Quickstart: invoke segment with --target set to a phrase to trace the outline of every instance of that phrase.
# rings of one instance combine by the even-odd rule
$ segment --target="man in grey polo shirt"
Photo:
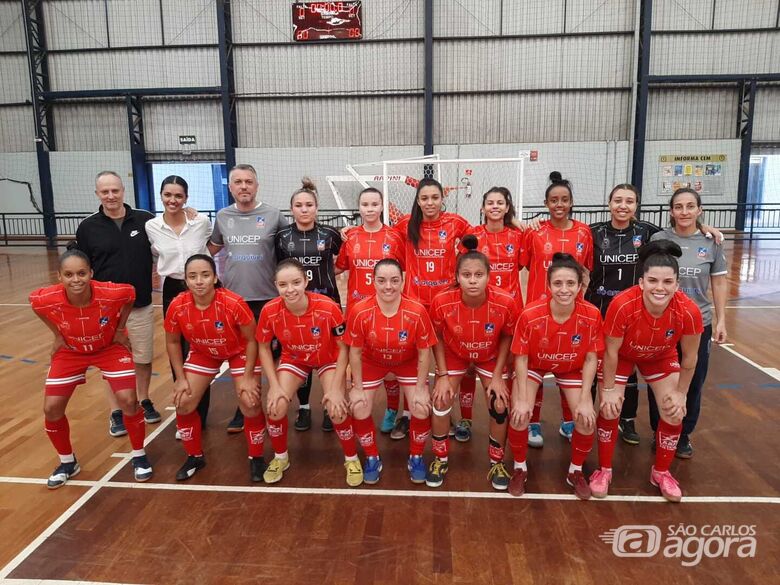
[[[236,165],[229,173],[228,186],[235,203],[222,209],[217,213],[212,234],[208,246],[212,256],[224,248],[226,252],[223,279],[225,287],[244,297],[257,320],[264,304],[278,295],[274,283],[274,273],[276,266],[274,239],[277,231],[289,225],[280,210],[257,199],[259,185],[256,170],[250,165]],[[243,416],[238,408],[228,427],[228,432],[241,432],[243,428]]]

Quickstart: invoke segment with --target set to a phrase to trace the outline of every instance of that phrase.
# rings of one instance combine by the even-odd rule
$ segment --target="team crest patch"
[[[484,327],[485,331],[486,334],[490,334],[494,333],[495,327],[494,323],[488,322],[489,323],[485,323]]]
[[[232,218],[228,218],[227,223],[228,228],[234,228],[235,224],[235,220]]]
[[[640,235],[634,235],[632,238],[632,242],[634,247],[637,248],[641,247],[642,243],[642,236]]]
[[[441,241],[446,241],[447,237],[447,231],[445,230],[441,230],[438,232],[438,236],[440,240]]]
[[[321,335],[321,331],[319,327],[312,327],[311,330],[311,332],[314,337],[318,337]]]
[[[702,258],[706,257],[707,253],[707,248],[703,247],[699,247],[697,250],[697,256],[701,258]]]
[[[580,242],[579,241],[576,245],[576,248],[577,252],[583,252],[584,250],[584,243]]]
[[[400,342],[406,342],[408,339],[408,331],[406,330],[400,330],[398,334],[398,338]]]
[[[359,243],[355,243],[353,247],[353,250],[355,254],[359,253],[361,249],[361,245]]]
[[[385,255],[389,254],[391,250],[391,248],[390,244],[386,243],[385,242],[382,246],[382,250]]]
[[[294,242],[290,241],[287,245],[287,249],[291,252],[295,250],[295,246]]]
[[[317,240],[316,243],[316,247],[318,251],[324,251],[326,246],[325,244],[325,240]]]
[[[222,331],[224,328],[224,323],[221,321],[215,321],[214,325],[215,327],[218,331]]]
[[[604,236],[602,243],[603,248],[608,248],[609,246],[610,241],[609,238],[605,237]]]
[[[552,243],[546,241],[543,247],[544,253],[547,254],[551,253],[553,249]]]
[[[511,254],[514,253],[515,247],[514,249],[514,245],[510,244],[508,244],[507,243],[506,248],[507,253]]]
[[[675,331],[674,329],[669,329],[665,332],[665,336],[667,339],[672,337],[674,335]]]
[[[576,334],[572,335],[571,340],[572,345],[577,345],[581,343],[581,335],[579,334]]]
[[[265,227],[265,222],[266,224],[265,217],[263,216],[256,216],[256,223],[255,225],[257,229]]]
[[[101,316],[99,320],[99,324],[101,328],[109,323],[109,317],[105,316]]]

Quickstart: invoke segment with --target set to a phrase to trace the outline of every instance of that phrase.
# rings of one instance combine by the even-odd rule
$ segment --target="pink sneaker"
[[[655,467],[652,466],[650,480],[651,484],[659,488],[662,496],[669,501],[674,502],[680,502],[682,497],[682,492],[678,482],[671,474],[669,471],[663,472],[656,471]]]
[[[590,476],[589,483],[592,496],[598,498],[604,498],[608,495],[609,485],[611,484],[612,474],[611,470],[598,469]]]

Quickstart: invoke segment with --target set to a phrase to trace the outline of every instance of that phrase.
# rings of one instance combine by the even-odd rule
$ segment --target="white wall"
[[[33,152],[28,153],[0,153],[0,177],[29,182],[33,191],[33,196],[41,207],[40,188],[37,165],[37,155]],[[35,213],[37,209],[30,203],[29,192],[26,186],[7,181],[0,181],[0,213]]]
[[[74,212],[97,211],[99,203],[94,192],[94,180],[97,173],[106,170],[114,171],[122,178],[125,188],[125,202],[134,207],[134,190],[130,155],[129,151],[99,152],[51,152],[50,161],[55,212]]]

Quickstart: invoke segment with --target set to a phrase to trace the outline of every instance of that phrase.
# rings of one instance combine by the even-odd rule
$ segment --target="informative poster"
[[[724,192],[724,175],[726,171],[727,156],[723,154],[706,154],[702,155],[663,155],[659,157],[660,170],[659,191],[661,195],[670,195],[676,190],[683,187],[688,187],[693,189],[702,196],[722,196]]]

